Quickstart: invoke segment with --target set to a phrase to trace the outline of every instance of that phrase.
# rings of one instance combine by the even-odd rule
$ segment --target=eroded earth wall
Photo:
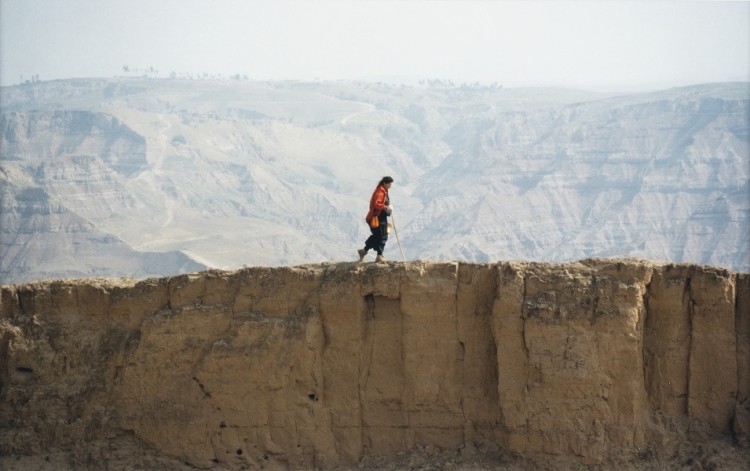
[[[36,455],[64,449],[85,463],[113,453],[153,453],[197,467],[259,467],[272,463],[297,468],[344,466],[365,456],[394,454],[419,444],[458,448],[493,446],[513,455],[573,457],[585,463],[619,462],[644,453],[667,453],[681,443],[730,436],[743,448],[750,445],[750,276],[710,267],[629,260],[589,260],[568,264],[507,263],[479,264],[420,262],[358,265],[349,263],[207,272],[144,281],[100,280],[54,281],[2,287],[0,322],[0,456]]]

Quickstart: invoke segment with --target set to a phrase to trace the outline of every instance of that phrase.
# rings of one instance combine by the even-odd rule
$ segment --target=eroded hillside
[[[348,467],[377,456],[395,456],[417,446],[461,451],[490,450],[507,458],[585,465],[672,464],[681,446],[735,440],[730,455],[743,462],[750,446],[750,276],[712,267],[657,264],[639,260],[588,260],[564,265],[513,262],[492,264],[441,263],[339,264],[207,272],[140,281],[90,279],[3,286],[0,323],[0,457],[7,466],[32,457],[45,457],[76,470],[93,464],[109,469],[133,467],[243,469]]]
[[[373,187],[384,174],[396,178],[391,197],[406,258],[487,263],[496,260],[529,260],[561,263],[585,258],[623,256],[719,266],[745,272],[750,268],[750,88],[747,83],[706,84],[623,96],[558,89],[507,89],[499,86],[417,87],[369,83],[204,81],[120,78],[54,81],[0,88],[0,280],[15,283],[55,277],[136,277],[170,276],[209,268],[236,269],[246,266],[283,266],[350,260],[369,233],[363,219]]]

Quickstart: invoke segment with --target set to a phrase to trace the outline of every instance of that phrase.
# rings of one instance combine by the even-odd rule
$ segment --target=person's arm
[[[377,213],[379,213],[382,211],[387,210],[387,206],[385,205],[386,197],[386,192],[380,188],[378,188],[376,196],[374,206]]]

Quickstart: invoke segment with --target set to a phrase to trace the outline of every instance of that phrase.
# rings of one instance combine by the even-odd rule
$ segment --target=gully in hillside
[[[384,176],[379,182],[372,195],[370,202],[369,210],[365,218],[371,232],[370,237],[366,240],[364,249],[358,249],[359,259],[361,263],[370,249],[374,249],[377,254],[375,262],[384,262],[383,252],[388,238],[389,226],[387,218],[392,212],[392,206],[391,206],[388,192],[393,182],[393,178],[389,176]]]

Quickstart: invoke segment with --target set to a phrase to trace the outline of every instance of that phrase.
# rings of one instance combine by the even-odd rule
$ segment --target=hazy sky
[[[463,82],[497,82],[505,86],[552,85],[607,89],[669,86],[711,81],[750,80],[750,2],[710,1],[454,1],[206,0],[0,0],[0,84],[14,84],[38,75],[41,80],[77,77],[110,77],[123,74],[123,66],[157,69],[162,77],[174,73],[245,75],[252,79],[346,79],[437,78]]]

